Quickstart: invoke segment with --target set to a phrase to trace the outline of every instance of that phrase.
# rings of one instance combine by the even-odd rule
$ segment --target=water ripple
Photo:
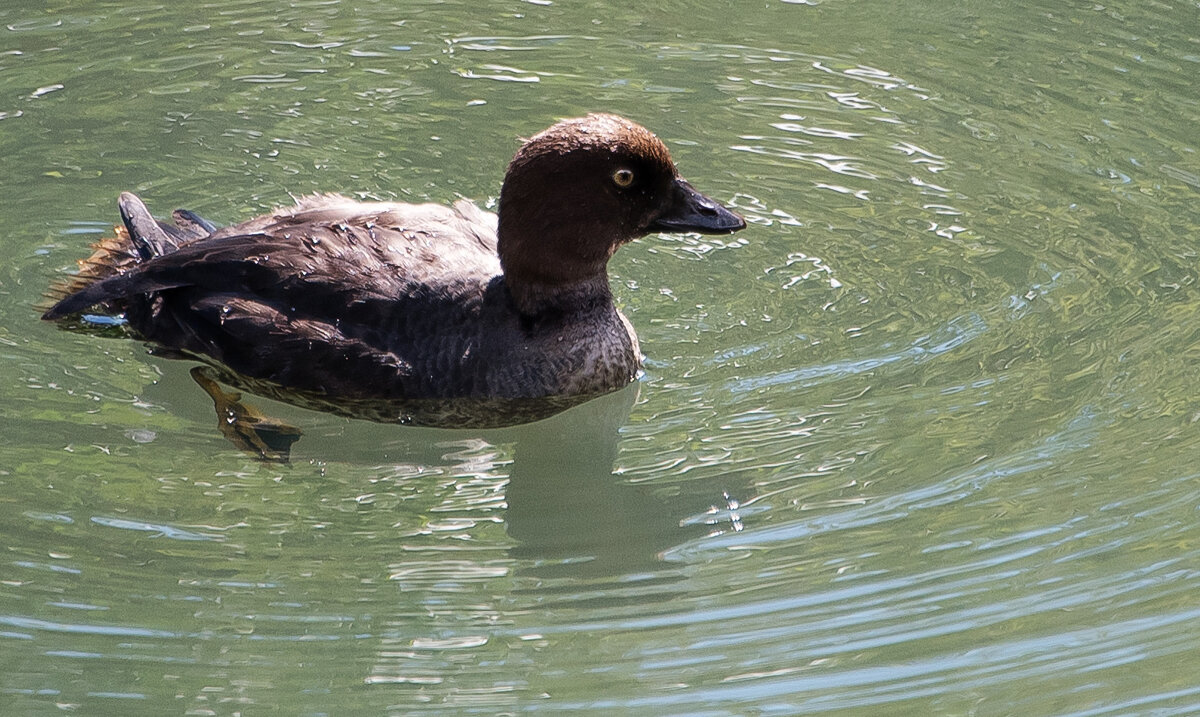
[[[3,418],[0,531],[9,556],[0,580],[0,639],[10,660],[0,690],[12,713],[101,712],[136,702],[148,712],[588,713],[655,714],[1190,714],[1200,703],[1195,674],[1198,588],[1195,363],[1200,358],[1195,67],[1195,19],[1182,6],[899,3],[887,11],[854,3],[772,3],[736,14],[700,3],[599,13],[582,4],[413,5],[400,17],[382,5],[234,0],[207,14],[182,4],[0,8],[3,142],[12,176],[25,178],[0,209],[11,250],[0,273]],[[111,200],[123,188],[230,222],[318,189],[413,201],[493,197],[515,142],[560,117],[601,109],[625,113],[656,130],[695,186],[738,207],[752,226],[733,236],[644,237],[613,257],[614,293],[641,335],[647,374],[632,390],[534,425],[488,434],[396,429],[265,402],[262,408],[304,428],[290,467],[258,465],[225,444],[181,363],[147,356],[139,343],[55,330],[33,313],[47,279],[115,221]]]

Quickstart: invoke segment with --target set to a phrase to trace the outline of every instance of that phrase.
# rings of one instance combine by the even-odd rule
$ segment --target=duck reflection
[[[516,443],[508,494],[507,522],[510,536],[520,542],[513,554],[530,562],[526,572],[543,576],[601,577],[662,570],[662,552],[689,538],[701,535],[707,530],[700,526],[681,526],[681,515],[647,486],[629,484],[612,473],[619,451],[620,428],[625,425],[638,394],[637,384],[528,427]]]
[[[636,384],[582,403],[580,398],[499,406],[496,401],[346,402],[314,404],[309,398],[275,390],[267,392],[272,399],[378,423],[416,423],[387,448],[421,456],[420,461],[443,462],[452,456],[429,455],[430,448],[445,452],[447,435],[455,435],[454,446],[461,447],[463,439],[478,439],[494,446],[512,446],[509,480],[505,490],[507,532],[518,544],[510,553],[522,562],[521,574],[543,577],[598,577],[662,571],[662,552],[706,532],[705,526],[682,525],[680,507],[673,508],[646,486],[629,484],[613,474],[622,430],[640,393]],[[221,433],[237,447],[263,460],[287,463],[293,446],[302,436],[302,430],[269,416],[244,400],[240,391],[255,389],[210,366],[192,368],[191,376],[213,400]],[[348,460],[361,460],[360,448],[339,442],[320,445],[319,450],[327,460],[337,460],[341,451],[356,451]],[[450,434],[430,427],[473,426]]]

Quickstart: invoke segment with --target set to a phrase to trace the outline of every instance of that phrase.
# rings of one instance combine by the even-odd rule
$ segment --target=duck
[[[83,261],[42,317],[55,322],[91,312],[121,316],[129,331],[155,347],[200,360],[255,382],[329,399],[523,399],[592,396],[614,391],[636,380],[643,357],[634,327],[616,306],[606,266],[619,247],[655,232],[726,234],[746,228],[744,218],[696,190],[679,173],[664,143],[645,127],[615,114],[596,113],[560,121],[524,142],[506,169],[495,214],[462,199],[450,206],[355,200],[336,194],[313,195],[244,222],[221,228],[190,210],[175,210],[170,221],[156,220],[141,199],[126,191],[117,200],[122,224]]]

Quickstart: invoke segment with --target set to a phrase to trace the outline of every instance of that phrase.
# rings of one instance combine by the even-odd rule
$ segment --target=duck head
[[[607,262],[619,246],[651,232],[731,233],[745,227],[744,219],[697,191],[679,175],[664,144],[652,132],[624,118],[609,114],[592,114],[586,117],[564,120],[528,140],[509,164],[499,200],[498,252],[508,286],[522,304],[522,295],[551,293],[557,288],[602,284],[607,292]]]

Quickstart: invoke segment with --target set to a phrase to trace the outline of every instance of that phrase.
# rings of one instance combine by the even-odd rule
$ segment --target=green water
[[[1200,2],[1152,2],[666,2],[636,9],[595,2],[86,2],[7,0],[0,6],[0,235],[6,259],[0,280],[0,714],[309,715],[590,713],[642,715],[943,714],[1167,715],[1200,713],[1200,284]],[[487,433],[374,425],[260,400],[259,408],[303,428],[289,467],[258,463],[222,439],[210,401],[188,378],[189,364],[149,356],[138,342],[62,331],[35,318],[42,288],[116,221],[115,195],[134,189],[161,215],[180,205],[231,223],[313,190],[412,200],[491,199],[517,142],[562,117],[597,110],[621,112],[657,131],[696,187],[739,208],[752,225],[734,237],[648,237],[622,249],[611,265],[615,293],[641,337],[647,372],[637,386],[536,424]]]

